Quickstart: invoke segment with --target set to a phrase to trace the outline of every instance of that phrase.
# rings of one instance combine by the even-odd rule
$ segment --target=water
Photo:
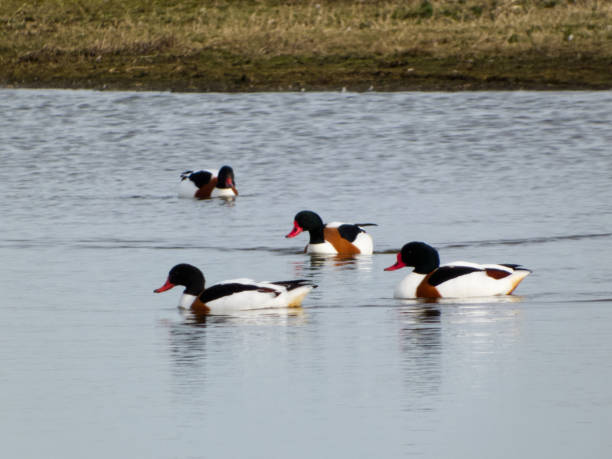
[[[609,274],[612,256],[612,92],[581,92],[223,94],[120,93],[2,90],[0,94],[0,259],[0,407],[1,448],[12,457],[136,457],[159,458],[248,457],[410,457],[609,457],[611,451],[612,291]],[[409,271],[383,272],[395,259],[394,252],[409,240],[425,240],[440,249],[442,261],[522,263],[535,271],[518,288],[514,299],[426,303],[393,300],[393,287]],[[319,284],[298,311],[267,311],[195,320],[176,311],[179,290],[153,295],[177,262],[189,262],[203,269],[208,283],[243,276],[259,279],[310,278]],[[312,259],[300,252],[307,238],[285,239],[297,210],[314,209],[327,221],[374,222],[375,255],[352,260]],[[184,169],[233,165],[240,195],[234,202],[177,199],[177,178]]]

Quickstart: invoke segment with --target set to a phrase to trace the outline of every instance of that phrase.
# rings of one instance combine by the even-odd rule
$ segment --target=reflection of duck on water
[[[198,321],[191,321],[182,323],[168,323],[169,330],[170,350],[173,359],[178,366],[188,366],[193,367],[197,366],[204,360],[206,348],[206,336],[203,329],[206,325]]]
[[[311,269],[316,270],[326,266],[332,266],[338,268],[350,270],[371,270],[372,262],[371,257],[362,257],[358,256],[348,257],[344,257],[336,255],[316,255],[312,254],[310,258],[310,265]]]
[[[306,322],[308,317],[303,308],[289,308],[267,309],[248,310],[238,311],[231,314],[218,315],[201,313],[197,313],[180,307],[179,312],[184,320],[179,323],[165,319],[161,322],[164,326],[179,330],[191,330],[187,333],[191,335],[192,331],[199,330],[203,330],[210,326],[237,325],[275,325],[279,326],[302,325]]]
[[[336,255],[310,255],[312,256],[292,262],[294,276],[310,279],[315,283],[319,284],[324,281],[325,273],[331,269],[335,272],[352,272],[352,275],[357,275],[362,272],[371,272],[373,261],[371,257],[358,255],[350,257],[344,257]]]
[[[416,394],[414,398],[406,401],[410,405],[408,409],[428,409],[432,401],[426,397],[438,393],[441,382],[442,331],[441,326],[441,312],[438,306],[420,303],[415,303],[410,306],[401,307],[397,309],[400,339],[400,346],[402,357],[403,378],[406,385],[410,388],[410,392]]]
[[[186,286],[178,306],[198,313],[223,314],[242,310],[272,308],[293,307],[299,307],[305,297],[316,285],[309,281],[304,279],[272,282],[259,282],[248,279],[238,279],[225,281],[205,289],[205,278],[201,271],[194,266],[187,264],[178,264],[170,270],[166,283],[161,287],[155,290],[156,294],[170,289],[178,285]]]
[[[243,332],[250,335],[250,326],[281,327],[299,326],[305,324],[308,318],[306,311],[301,308],[241,311],[228,315],[216,315],[187,313],[183,309],[184,319],[180,322],[169,320],[162,320],[161,325],[168,330],[168,345],[170,356],[174,366],[174,371],[179,383],[179,392],[184,395],[194,396],[188,391],[181,390],[184,387],[199,387],[207,382],[207,361],[215,358],[213,354],[222,349],[226,350],[232,346],[237,346],[240,351],[244,344],[242,339],[235,340]],[[220,332],[213,330],[227,325],[228,330]],[[245,325],[249,327],[239,327]]]

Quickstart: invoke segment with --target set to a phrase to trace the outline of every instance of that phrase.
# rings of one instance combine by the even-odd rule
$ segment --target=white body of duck
[[[224,281],[208,288],[204,288],[205,281],[202,272],[194,266],[186,264],[179,264],[172,268],[164,285],[154,291],[159,293],[170,289],[177,285],[182,285],[186,287],[180,300],[179,307],[192,310],[197,313],[222,314],[245,310],[294,307],[299,307],[305,297],[316,285],[306,280],[294,280],[275,282],[260,282],[244,278]]]
[[[461,298],[495,296],[511,294],[519,284],[531,271],[519,265],[509,264],[482,264],[460,261],[440,265],[437,251],[432,247],[421,242],[412,242],[405,245],[397,256],[397,263],[385,269],[389,271],[412,265],[415,269],[398,284],[394,291],[394,297],[403,299],[424,298]]]
[[[197,198],[202,199],[214,197],[233,197],[239,195],[235,185],[234,173],[232,168],[228,166],[224,166],[219,170],[200,170],[194,171],[190,170],[186,171],[181,174],[181,181],[179,185],[179,197],[188,198]]]
[[[309,232],[310,236],[310,240],[304,252],[311,254],[332,255],[342,255],[373,254],[373,241],[371,236],[362,228],[356,224],[347,224],[339,222],[332,222],[325,225],[321,218],[315,213],[311,211],[301,211],[294,217],[294,229],[285,237],[290,238],[294,237],[305,230]]]

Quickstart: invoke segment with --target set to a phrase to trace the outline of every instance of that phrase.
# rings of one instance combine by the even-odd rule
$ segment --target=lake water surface
[[[332,93],[197,94],[0,90],[0,427],[3,456],[18,458],[316,458],[426,458],[611,457],[612,447],[612,92]],[[443,262],[455,260],[522,264],[534,270],[511,298],[428,303],[393,300],[393,288],[408,271],[383,272],[395,259],[395,251],[410,240],[424,240],[438,248]],[[176,310],[180,289],[155,296],[172,266],[183,261],[201,267],[209,284],[236,276],[262,279],[309,278],[318,284],[299,310],[280,310],[211,317],[201,322]],[[375,255],[346,260],[312,258],[302,253],[307,236],[285,239],[297,210],[315,209],[325,221],[374,222]],[[216,167],[232,164],[240,194],[236,201],[179,199],[176,195],[180,171]]]

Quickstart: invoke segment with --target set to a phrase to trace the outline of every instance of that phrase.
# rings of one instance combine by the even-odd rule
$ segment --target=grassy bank
[[[240,0],[234,1],[88,0],[42,1],[4,0],[0,4],[0,86],[221,91],[348,89],[354,90],[467,89],[612,89],[612,0],[500,0],[312,1]]]

